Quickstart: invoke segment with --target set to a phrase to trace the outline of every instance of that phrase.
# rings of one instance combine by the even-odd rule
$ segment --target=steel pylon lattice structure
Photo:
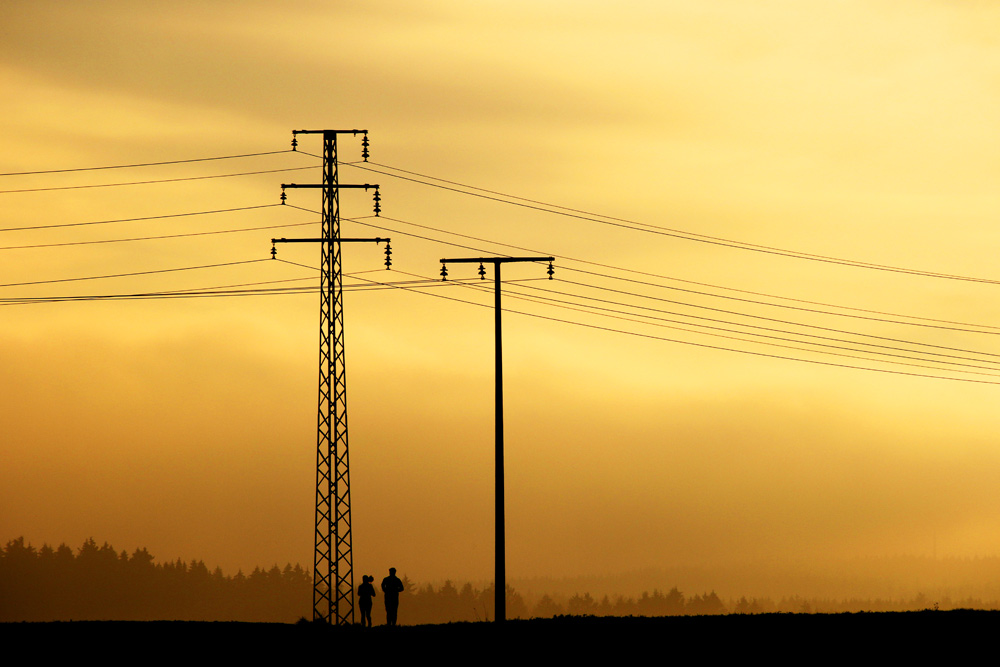
[[[320,348],[315,528],[314,585],[313,598],[314,616],[338,625],[354,622],[354,594],[350,496],[342,278],[341,246],[339,242],[321,243]],[[323,132],[322,238],[340,238],[340,227],[336,132]]]
[[[322,184],[283,184],[281,200],[285,201],[285,188],[318,188],[322,189],[321,237],[313,239],[272,239],[272,242],[319,242],[321,246],[320,329],[319,389],[316,468],[314,555],[313,619],[337,625],[353,624],[355,608],[352,543],[344,326],[342,280],[341,243],[349,241],[388,242],[388,239],[341,239],[340,231],[339,189],[344,188],[375,188],[375,215],[379,212],[378,185],[341,185],[338,178],[337,157],[337,134],[363,134],[363,158],[368,158],[367,130],[295,130],[293,134],[293,151],[297,145],[297,134],[321,134],[323,142]],[[386,263],[388,269],[390,251],[387,242]]]

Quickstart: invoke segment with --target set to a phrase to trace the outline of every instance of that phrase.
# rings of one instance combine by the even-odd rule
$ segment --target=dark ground
[[[481,623],[366,628],[332,628],[307,624],[282,624],[171,622],[69,622],[0,624],[0,642],[6,655],[19,661],[64,656],[77,660],[86,657],[143,663],[181,660],[216,661],[250,660],[254,664],[279,660],[285,664],[317,659],[330,663],[415,658],[423,665],[428,657],[438,664],[492,665],[504,662],[535,664],[554,660],[561,664],[568,658],[587,664],[610,661],[669,663],[679,661],[714,664],[720,660],[771,664],[885,661],[895,665],[904,659],[918,662],[992,662],[997,659],[997,640],[1000,612],[958,610],[890,613],[777,614],[640,618],[565,617],[508,622],[502,627]]]

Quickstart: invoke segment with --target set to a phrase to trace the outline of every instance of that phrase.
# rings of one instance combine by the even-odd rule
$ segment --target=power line
[[[564,280],[565,283],[639,298],[727,314],[794,326],[843,334],[859,336],[894,342],[899,342],[956,351],[969,352],[973,351],[910,341],[891,337],[868,334],[809,324],[745,313],[696,304],[618,290],[612,288]],[[970,333],[977,333],[997,335],[993,332],[984,332],[968,330],[958,330]],[[992,356],[1000,356],[989,353],[973,352],[979,354],[984,354]],[[682,315],[686,317],[698,317],[690,315]],[[670,313],[680,315],[680,313]]]
[[[298,294],[312,294],[318,292],[318,287],[293,287],[289,288],[254,289],[250,290],[218,289],[195,291],[154,292],[31,298],[0,298],[0,305],[14,305],[82,301],[97,301],[239,297],[256,296],[274,296]],[[1000,384],[981,380],[924,374],[867,367],[778,355],[668,338],[631,331],[607,327],[515,310],[507,308],[506,312],[615,333],[718,350],[833,367],[927,378],[988,384]],[[381,283],[360,278],[378,288],[402,289],[421,293],[418,288],[436,285],[444,286],[439,280],[419,276],[418,286],[410,281]],[[469,305],[488,307],[487,305],[437,294],[430,295]],[[879,360],[849,355],[833,355],[875,361]],[[896,362],[884,362],[928,368],[932,367]],[[762,344],[758,341],[751,341],[734,337],[725,337],[733,339]],[[470,280],[467,286],[477,287],[475,280]],[[810,351],[805,349],[778,345],[791,349]],[[954,371],[972,374],[972,371]]]
[[[188,163],[265,156],[294,152],[289,149],[284,150],[200,158],[194,158],[154,162],[73,168],[16,172],[0,173],[0,177],[8,176],[37,175],[104,170],[157,166]]]
[[[968,378],[934,375],[887,369],[876,368],[779,355],[694,342],[590,324],[548,316],[505,308],[505,311],[539,319],[573,325],[591,329],[666,342],[676,343],[710,349],[750,355],[760,357],[799,362],[831,367],[923,378],[955,381],[980,384],[1000,385],[1000,382]],[[492,306],[434,293],[415,291],[415,293],[465,304],[488,308]],[[409,289],[403,286],[398,289]]]
[[[880,311],[859,309],[846,306],[816,302],[808,302],[818,305],[917,320],[921,322],[909,322],[844,313],[834,312],[755,300],[682,288],[626,278],[569,267],[562,266],[562,269],[624,282],[724,299],[826,315],[894,324],[994,335],[1000,332],[1000,327],[980,324],[968,323]],[[537,250],[435,228],[390,217],[382,216],[382,220],[404,224],[499,246],[532,252],[542,252]],[[410,233],[354,219],[354,222],[377,229],[451,246],[482,252],[492,251]],[[561,255],[560,260],[600,266],[614,270],[653,276],[668,280],[681,280],[666,276],[642,272]],[[764,319],[772,319],[759,316],[724,310],[720,312]],[[772,298],[799,301],[788,297],[763,293],[753,293]],[[677,304],[700,308],[706,307],[679,301],[664,300]],[[643,298],[655,298],[624,291],[610,290]],[[743,291],[721,286],[708,285],[720,289]],[[785,320],[776,320],[772,321],[794,324]],[[586,285],[597,289],[612,289]],[[952,324],[961,326],[941,326],[946,324]],[[979,329],[992,329],[995,331],[983,331]],[[939,324],[925,324],[925,322],[934,322]],[[842,331],[835,329],[827,329],[833,331]]]
[[[359,216],[351,218],[344,217],[343,220],[359,224],[376,229],[400,234],[410,237],[454,247],[486,253],[490,253],[491,251],[469,246],[463,245],[406,232],[401,231],[367,222],[362,222],[363,219],[374,218],[377,216]],[[294,205],[286,204],[288,207],[297,209],[305,212],[318,213],[317,211]],[[406,224],[414,224],[388,217],[383,216],[379,216],[379,219]],[[497,243],[497,245],[504,245],[507,247],[517,247],[504,244]],[[444,233],[453,233],[442,230],[434,230]],[[414,226],[423,227],[420,224]],[[435,229],[428,227],[424,227],[428,229]],[[455,234],[459,236],[465,235]]]
[[[579,283],[563,280],[559,282],[597,289],[606,290],[625,295],[641,298],[654,299],[685,306],[699,308],[706,308],[710,310],[721,312],[742,317],[756,318],[793,326],[810,328],[853,336],[857,336],[936,349],[947,350],[969,354],[996,357],[1000,357],[1000,355],[992,353],[927,343],[877,335],[807,324],[743,313],[721,309],[717,309],[681,301],[677,301],[637,294],[633,292],[627,292],[585,283]],[[862,345],[870,347],[876,347],[931,356],[947,357],[980,363],[997,363],[986,360],[927,351],[908,350],[904,348],[882,345],[860,341],[847,341],[842,339],[799,332],[795,332],[750,324],[731,322],[719,319],[668,311],[619,302],[611,302],[593,297],[582,297],[578,296],[575,298],[582,298],[634,308],[650,310],[661,313],[683,317],[727,324],[747,328],[751,328],[802,337],[815,338],[822,340],[828,340],[856,345]],[[922,325],[918,323],[900,322],[878,318],[862,317],[839,313],[833,313],[800,308],[791,306],[786,306],[794,309],[825,314],[842,316],[900,324],[911,324],[919,326],[932,326],[930,325]],[[971,329],[958,329],[954,327],[932,327],[974,333],[996,333],[987,331],[979,331]],[[887,353],[881,353],[890,356],[901,356],[905,358],[915,359],[941,363],[956,363],[954,362],[941,362],[937,360],[923,359],[916,357],[909,357]],[[460,245],[447,242],[402,232],[403,234],[451,245]],[[395,233],[401,233],[395,230],[367,223],[356,221],[362,224]],[[626,279],[586,271],[582,271],[587,274],[608,278],[622,280]],[[669,286],[658,285],[641,281],[630,281],[642,284],[669,289],[676,289]],[[689,326],[698,326],[704,328],[719,328],[696,323],[683,323]],[[830,347],[838,347],[822,343],[802,341],[811,345]],[[739,332],[746,334],[762,337],[775,337],[765,334],[760,334],[752,332]],[[722,295],[717,295],[695,291],[695,293],[723,298],[735,298]],[[780,306],[783,304],[771,304],[743,299],[735,299],[741,301],[749,301],[766,305]],[[501,245],[508,245],[486,240],[486,242]],[[389,218],[385,219],[400,222],[406,222]],[[990,368],[981,366],[970,366],[976,368]],[[705,335],[711,335],[703,331],[695,333],[701,333]],[[476,248],[470,248],[484,252],[489,252]],[[690,329],[680,329],[690,333]],[[594,306],[586,306],[590,308],[598,308]],[[855,348],[840,348],[844,349],[857,349]],[[873,353],[870,351],[864,350],[864,352]],[[650,317],[645,315],[639,315],[643,317]],[[968,366],[968,364],[955,364]],[[458,235],[466,237],[468,235]],[[468,246],[458,246],[468,248]],[[579,271],[578,269],[568,269]],[[418,225],[425,228],[426,226]]]
[[[181,213],[109,220],[59,224],[30,226],[7,228],[0,228],[0,232],[23,231],[61,228],[131,222],[163,219],[221,213],[236,212],[280,206],[280,202],[271,204],[259,205]]]
[[[826,348],[844,350],[891,357],[995,371],[1000,370],[994,367],[977,365],[981,363],[1000,363],[992,361],[939,353],[916,351],[898,347],[851,341],[811,334],[804,334],[765,327],[727,322],[723,320],[708,320],[734,325],[802,337],[845,343],[849,345],[864,345],[881,349],[944,357],[976,362],[972,364],[910,356],[877,350],[867,350],[768,334],[735,330],[712,325],[677,321],[655,315],[637,314],[589,304],[577,304],[545,296],[521,295],[535,302],[606,317],[643,324],[668,328],[706,335],[717,335],[724,338],[733,338],[729,336],[684,328],[692,326],[728,333],[753,336]],[[733,339],[748,342],[761,342],[740,338]],[[525,286],[533,289],[552,292],[543,288]],[[641,317],[654,322],[633,319],[633,317]],[[683,325],[683,327],[671,326],[662,322]],[[627,307],[640,308],[629,304],[619,304]]]
[[[631,230],[725,247],[752,251],[766,254],[881,271],[988,284],[1000,284],[1000,280],[929,271],[816,254],[695,233],[677,229],[560,206],[454,182],[386,165],[371,162],[370,164],[415,175],[423,179],[429,179],[458,185],[466,190],[379,170],[357,163],[345,163],[356,168],[427,186],[534,210]]]
[[[276,173],[295,171],[316,168],[313,166],[276,169],[213,175],[164,179],[103,184],[95,184],[22,189],[0,190],[0,194],[39,192],[84,189],[155,184],[188,181],[192,181],[243,176]]]
[[[914,357],[889,353],[829,345],[807,341],[802,341],[748,332],[733,332],[765,338],[769,338],[802,344],[862,353],[869,356],[861,356],[826,350],[818,350],[797,346],[745,338],[737,335],[700,331],[682,327],[593,312],[593,306],[589,310],[556,304],[556,306],[579,312],[599,315],[613,319],[671,329],[754,344],[845,358],[941,371],[962,373],[995,377],[1000,377],[999,373],[967,370],[950,366],[961,366],[996,371],[996,368]],[[893,357],[920,361],[925,363],[911,363],[894,359],[886,359],[881,357]],[[548,304],[548,299],[540,300],[529,296],[527,300],[544,304]],[[707,328],[715,328],[704,325],[692,325]],[[939,364],[929,367],[926,363]]]
[[[10,287],[83,281],[103,279],[127,277],[204,269],[234,266],[255,263],[268,260],[264,258],[216,264],[192,266],[125,273],[78,277],[59,279],[34,281],[4,284],[0,284],[0,288],[5,287]]]
[[[658,315],[647,315],[642,313],[621,312],[585,303],[585,307],[628,315],[634,315],[691,326],[714,328],[715,326],[689,322],[680,322],[663,318],[659,315],[670,315],[727,325],[796,336],[863,346],[959,359],[981,363],[1000,363],[1000,361],[993,361],[964,356],[936,352],[913,350],[907,348],[819,335],[757,325],[734,322],[727,320],[686,314],[633,304],[577,295],[563,295],[586,301],[591,301],[651,312]],[[879,339],[909,345],[915,345],[985,356],[1000,357],[1000,354],[926,344],[921,342],[887,337],[876,337]],[[869,337],[869,335],[856,332],[840,330],[830,330],[844,335]],[[540,287],[526,286],[533,290],[554,293],[556,291]],[[539,298],[559,303],[565,303],[551,297],[543,296]],[[755,333],[741,331],[737,333],[756,335]],[[804,326],[797,323],[788,323],[794,326]],[[721,330],[733,332],[730,328]]]
[[[74,302],[86,302],[132,300],[147,300],[208,297],[213,298],[255,296],[273,296],[307,294],[315,294],[319,292],[319,286],[307,286],[261,289],[234,289],[245,287],[311,280],[314,278],[293,278],[206,287],[135,293],[121,293],[78,295],[54,295],[34,297],[0,297],[0,306],[6,306]],[[449,281],[443,284],[441,280],[427,278],[418,280],[381,282],[377,281],[365,281],[366,284],[344,286],[343,291],[373,291],[406,287],[413,289],[448,287],[477,283],[476,279]],[[345,274],[345,277],[356,277],[355,274]],[[270,259],[252,260],[255,261],[270,261]]]
[[[135,293],[9,298],[0,298],[0,305],[15,305],[83,301],[100,301],[199,298],[216,298],[258,296],[274,296],[315,293],[319,290],[316,286],[260,289],[232,289],[237,287],[309,280],[308,278],[299,278],[184,290]],[[504,309],[508,312],[615,333],[763,357],[851,369],[927,378],[992,384],[996,383],[964,378],[924,374],[844,364],[737,349],[664,337],[510,309]],[[405,272],[399,272],[419,280],[382,282],[349,275],[369,285],[345,286],[345,289],[401,289],[418,292],[427,287],[463,286],[480,289],[478,280],[442,282],[436,279]],[[803,348],[766,343],[730,336],[723,336],[677,327],[666,327],[758,344],[766,344],[802,351],[817,352]],[[546,305],[557,300],[513,294],[512,297]],[[489,307],[483,304],[442,295],[431,295],[465,304]],[[826,352],[818,352],[822,354],[875,361],[880,359]],[[941,370],[951,369],[924,366],[893,361],[883,361],[889,363]],[[594,307],[569,308],[581,312],[594,314]],[[617,319],[642,324],[651,323],[624,317],[613,316]],[[313,270],[315,267],[279,259],[285,263]],[[266,260],[262,259],[228,264],[252,263]],[[961,373],[980,374],[972,371],[954,370]]]
[[[653,315],[625,313],[611,309],[598,306],[574,304],[550,297],[518,294],[513,297],[544,305],[550,305],[579,312],[646,325],[654,326],[738,341],[822,354],[887,363],[892,363],[900,365],[985,375],[993,375],[993,373],[979,373],[975,371],[965,371],[960,369],[942,368],[897,361],[893,359],[888,360],[827,351],[804,348],[766,341],[755,340],[714,332],[721,331],[732,334],[747,335],[818,347],[836,349],[886,357],[893,357],[943,365],[962,366],[992,371],[1000,370],[992,367],[948,361],[944,361],[871,350],[861,350],[854,348],[781,337],[753,332],[737,331],[714,326],[695,323],[679,322],[658,317]],[[824,338],[808,334],[802,334],[759,327],[752,327],[764,330],[775,331],[795,336],[802,336],[814,338]],[[919,354],[935,354],[897,348],[888,348],[904,352],[913,352]],[[979,363],[997,363],[976,359],[970,359],[962,357],[955,357]],[[713,332],[694,330],[686,327],[694,326],[713,330]],[[748,327],[753,326],[726,322],[709,318],[698,318]],[[553,291],[543,288],[525,286],[533,289],[548,292]],[[838,342],[865,345],[869,344],[839,340]],[[673,326],[662,322],[670,322],[674,324],[680,324],[685,326]],[[639,321],[633,317],[647,318]],[[680,314],[685,317],[693,317],[685,315]],[[647,320],[657,320],[652,322]]]
[[[319,290],[315,287],[288,287],[278,288],[243,290],[231,290],[227,289],[207,290],[196,292],[181,290],[177,291],[88,295],[37,297],[0,298],[0,305],[14,305],[87,301],[103,301],[186,298],[218,297],[257,296],[302,293],[313,293]]]
[[[920,322],[910,322],[806,308],[799,306],[761,301],[641,281],[564,266],[563,269],[631,283],[712,297],[833,316],[897,324],[985,334],[1000,333],[1000,327],[989,325],[963,322],[833,304],[745,290],[706,283],[700,283],[658,274],[646,272],[560,255],[560,259],[629,273],[694,284],[730,291],[745,293],[777,299],[886,316],[918,320]],[[381,216],[382,220],[399,223],[450,235],[527,252],[543,252],[538,250],[446,230],[386,216]],[[482,252],[492,251],[401,231],[356,219],[352,221],[369,227],[455,247]],[[982,331],[978,329],[992,329],[995,331]]]
[[[169,239],[244,232],[294,227],[317,224],[313,221],[311,222],[262,226],[257,227],[200,232],[117,239],[105,239],[99,240],[28,245],[0,247],[0,251],[5,250],[33,249],[110,243],[140,241]]]
[[[639,275],[734,292],[794,302],[840,309],[891,317],[904,318],[936,323],[961,325],[965,327],[975,327],[1000,330],[998,326],[970,323],[869,309],[791,297],[677,278],[670,276],[577,259],[571,260],[590,265]],[[785,305],[752,300],[745,301],[773,307],[788,308],[837,316],[852,317],[851,315],[826,311],[797,308]],[[720,298],[735,299],[727,296],[651,283],[639,283],[662,288]],[[617,280],[628,280],[605,274],[592,273],[592,275],[600,275]],[[875,319],[879,321],[892,321],[873,318],[860,318],[864,319]],[[586,273],[578,268],[569,270]],[[909,324],[905,322],[892,322],[898,324]]]
[[[577,214],[570,217],[591,216],[586,218],[602,224],[608,224],[595,218],[605,218],[652,229],[636,229],[636,231],[645,231],[658,230],[671,233],[683,234],[693,237],[699,237],[690,240],[701,240],[706,239],[706,243],[708,240],[723,241],[725,244],[734,244],[732,247],[739,247],[744,249],[774,250],[777,254],[790,253],[790,255],[804,259],[817,259],[821,261],[836,260],[836,262],[847,262],[849,265],[863,266],[864,268],[875,268],[936,277],[969,280],[974,282],[997,283],[991,280],[872,264],[853,260],[842,260],[820,255],[811,255],[811,254],[710,237],[618,218],[611,217],[504,194],[415,173],[384,165],[376,165],[385,168],[411,173],[422,178],[437,180],[471,189],[483,190],[482,191],[511,199],[518,199],[554,209],[560,209]],[[244,283],[239,285],[224,286],[225,288],[194,288],[193,290],[178,290],[173,292],[150,292],[140,294],[84,295],[75,297],[42,297],[40,299],[50,299],[50,301],[43,301],[38,299],[23,302],[52,302],[57,300],[104,300],[104,299],[130,299],[130,298],[194,298],[194,297],[223,297],[224,296],[276,295],[277,294],[305,293],[315,291],[315,288],[295,287],[295,288],[255,289],[254,290],[236,290],[235,287],[269,284],[274,282],[291,282],[296,280],[306,280],[306,279],[289,279],[284,281],[264,281],[259,283]],[[961,331],[970,333],[994,333],[995,332],[977,331],[972,329],[964,329],[915,323],[915,322],[902,322],[875,317],[859,316],[716,294],[643,281],[633,280],[598,272],[572,268],[568,269],[600,278],[624,281],[661,289],[670,289],[705,296],[725,298],[759,305],[788,308],[806,312],[870,320],[887,323],[929,326],[933,328]],[[572,285],[615,292],[632,297],[652,299],[694,308],[704,308],[741,317],[757,318],[789,325],[832,331],[855,336],[883,339],[883,340],[990,356],[1000,355],[957,348],[951,348],[895,338],[876,336],[742,313],[634,293],[578,282],[562,281]],[[962,323],[923,317],[919,316],[895,314],[824,303],[748,291],[705,283],[697,283],[648,272],[641,272],[567,257],[571,261],[608,268],[613,270],[635,273],[665,280],[673,280],[731,291],[894,317],[917,319],[925,322],[937,322],[937,323],[959,324],[964,326],[999,329],[1000,327]],[[625,334],[754,355],[881,372],[915,375],[920,377],[933,377],[939,379],[961,380],[961,378],[938,377],[897,371],[853,366],[777,355],[764,354],[750,351],[693,343],[689,341],[680,341],[634,332],[614,329],[529,313],[519,313],[534,317],[564,322],[595,329],[617,331]],[[84,245],[87,244],[139,241],[139,240],[153,240],[295,227],[316,223],[295,223],[295,224],[243,228],[243,229],[218,230],[174,235],[148,236],[149,237],[127,238],[127,239],[105,239],[106,240],[0,247],[0,250],[21,249],[21,248],[45,248],[46,247],[68,246],[68,245]],[[687,318],[701,319],[743,327],[889,349],[909,351],[891,346],[876,345],[871,343],[857,342],[753,325],[717,320],[712,318],[702,318],[697,316],[660,310],[643,306],[570,294],[575,298],[603,302],[628,308],[648,310],[657,313],[678,315]],[[115,222],[128,222],[129,221],[153,220],[153,219],[187,216],[265,208],[279,204],[260,205],[262,206],[240,207],[234,209],[221,209],[216,211],[201,211],[163,216],[149,216],[144,218],[121,219],[121,220],[94,221],[95,222],[69,223],[34,227],[21,227],[21,228],[0,229],[0,231],[21,231],[43,229],[43,228],[61,228],[62,227],[84,226],[84,225],[110,224]],[[0,191],[0,194],[8,192],[29,192],[32,191],[90,188],[90,187],[113,187],[118,185],[139,185],[149,183],[184,181],[310,169],[315,167],[298,167],[299,168],[275,169],[275,170],[248,172],[238,174],[221,174],[215,176],[200,176],[200,177],[176,178],[176,179],[162,179],[163,180],[139,181],[130,183],[114,183],[105,185],[83,185],[83,186],[60,187],[60,188],[39,188],[39,189]],[[35,281],[35,282],[13,283],[9,285],[0,285],[0,287],[76,281],[77,280],[91,280],[100,278],[125,277],[128,276],[209,268],[256,262],[265,260],[249,260],[249,261],[218,264],[218,265],[205,265],[200,267],[181,267],[175,269],[156,270],[156,271],[144,271],[145,272],[123,273],[123,274],[109,274],[104,276],[89,276],[90,277],[70,278],[61,280]],[[416,290],[419,287],[441,284],[437,280],[420,277],[422,280],[379,283],[374,281],[366,281],[372,284],[367,287],[357,286],[358,289],[389,289],[389,288]],[[249,154],[243,156],[224,156],[219,158],[202,158],[161,163],[147,163],[142,165],[116,165],[117,166],[82,168],[76,170],[52,170],[51,172],[37,172],[37,173],[57,173],[62,171],[87,171],[87,170],[126,168],[131,166],[150,166],[155,164],[171,164],[176,162],[193,162],[213,159],[226,159],[231,157],[249,157],[254,155],[268,155],[268,154],[282,153],[287,151],[276,151],[271,153]],[[527,251],[538,252],[528,249],[470,236],[392,218],[385,220],[510,248],[516,248]],[[655,326],[664,326],[646,321],[619,317],[616,314],[608,315],[594,311],[597,309],[625,315],[620,311],[614,311],[603,307],[581,304],[579,307],[570,307],[573,310],[601,316],[611,317],[640,324],[654,324]],[[519,294],[518,297],[543,305],[556,305],[557,307],[569,307],[565,301],[560,305],[559,300],[548,297],[532,297]],[[402,233],[419,239],[483,252],[490,252],[420,235],[398,232],[398,230],[388,230],[396,233]],[[729,332],[759,337],[777,338],[751,332],[738,332],[695,323],[682,323],[688,326],[718,329]],[[402,178],[433,187],[441,187],[432,183],[422,183],[421,181],[402,177],[391,173],[386,173],[371,169],[366,170],[394,177]],[[933,352],[917,352],[919,354],[965,359],[970,361],[980,361],[952,355],[933,353]],[[773,344],[744,338],[721,336],[755,344]],[[790,349],[834,355],[838,354],[780,345],[780,347],[789,347]],[[701,333],[702,335],[718,335],[690,329],[669,326],[668,328],[679,328],[680,330],[692,333]],[[867,354],[902,357],[881,352],[870,352],[865,350],[853,350]],[[791,341],[790,339],[780,339],[789,340],[789,342],[800,342],[804,344],[837,348],[837,346],[825,346],[823,343],[812,343],[807,341]],[[358,219],[352,221],[379,229],[387,229]],[[664,319],[644,314],[635,315],[635,317],[642,317],[647,319]],[[955,364],[947,361],[923,360],[931,363]],[[481,196],[473,193],[454,190],[454,188],[444,188],[468,195]],[[458,299],[436,295],[464,303],[474,303]],[[486,197],[503,203],[515,203],[490,197]],[[548,212],[562,215],[558,210],[548,210]],[[864,357],[854,357],[850,355],[838,355],[838,356],[847,356],[851,358],[864,358]],[[304,211],[308,210],[294,205],[292,208],[297,208]],[[10,305],[10,300],[3,300],[6,305]],[[886,361],[882,363],[901,363],[902,362]],[[290,264],[296,264],[287,260],[280,260]],[[955,372],[971,373],[971,371],[954,371]],[[867,359],[868,361],[878,361],[877,359]],[[933,368],[922,365],[921,368]],[[17,174],[0,174],[0,176]],[[552,293],[553,290],[543,290]],[[315,270],[315,267],[306,267]],[[976,380],[963,380],[976,382]],[[364,169],[356,164],[351,164]],[[35,172],[23,172],[27,174]],[[850,348],[838,348],[838,349],[850,349]],[[988,368],[979,366],[977,368]],[[946,369],[935,369],[935,370],[946,370]],[[966,365],[966,364],[956,364],[956,365]],[[510,312],[519,312],[519,311],[510,311]]]

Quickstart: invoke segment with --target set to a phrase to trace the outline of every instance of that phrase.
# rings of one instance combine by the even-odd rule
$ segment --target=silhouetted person
[[[376,594],[375,590],[372,584],[374,577],[369,575],[363,575],[363,582],[358,589],[359,604],[362,616],[362,627],[372,627],[371,612],[374,598]]]
[[[399,597],[399,593],[404,591],[404,587],[402,581],[395,575],[396,569],[390,568],[389,575],[382,580],[381,585],[381,589],[384,594],[384,601],[386,612],[387,625],[392,626],[396,625]]]

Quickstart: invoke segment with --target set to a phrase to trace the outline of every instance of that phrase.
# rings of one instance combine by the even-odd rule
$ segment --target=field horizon
[[[194,647],[210,656],[224,650],[228,656],[293,654],[298,658],[334,654],[339,658],[397,657],[438,654],[444,662],[466,662],[487,652],[502,659],[524,659],[526,651],[537,651],[532,657],[603,657],[623,653],[682,659],[704,659],[766,657],[772,662],[843,656],[927,657],[940,650],[953,657],[974,653],[979,646],[985,647],[1000,618],[1000,612],[971,610],[937,611],[927,610],[916,612],[872,612],[829,614],[737,614],[710,616],[600,618],[589,616],[562,616],[551,619],[510,620],[501,625],[485,622],[365,628],[359,626],[333,627],[315,623],[155,622],[90,621],[35,623],[0,623],[0,634],[10,647],[43,645],[74,652],[83,644],[98,645],[127,640],[134,645],[159,646],[168,655],[183,654]]]

